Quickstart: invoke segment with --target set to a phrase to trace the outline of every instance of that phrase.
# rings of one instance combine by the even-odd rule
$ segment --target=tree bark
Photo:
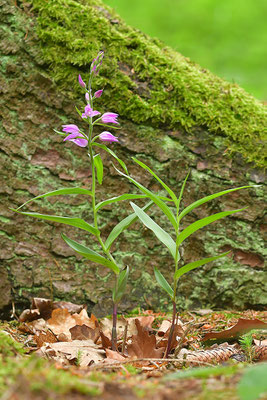
[[[0,0],[1,51],[0,88],[1,94],[0,181],[1,259],[0,308],[3,316],[9,316],[12,300],[18,309],[26,307],[33,296],[61,299],[87,304],[90,311],[103,315],[112,310],[109,271],[77,256],[61,239],[62,232],[93,247],[92,239],[83,232],[61,225],[24,217],[10,211],[36,195],[59,188],[80,186],[90,187],[90,169],[86,153],[72,143],[63,144],[62,138],[53,132],[54,128],[60,130],[63,123],[80,123],[74,106],[82,107],[83,95],[77,83],[78,74],[88,78],[89,64],[100,49],[106,52],[96,89],[104,88],[97,110],[119,112],[122,129],[118,133],[120,143],[112,147],[127,164],[132,175],[152,190],[159,190],[158,183],[131,161],[132,155],[149,164],[177,194],[190,167],[192,172],[182,201],[185,206],[203,196],[232,187],[260,183],[262,187],[233,193],[199,208],[185,218],[183,227],[197,219],[217,211],[248,206],[246,210],[196,233],[193,237],[185,242],[183,253],[184,263],[232,249],[232,258],[226,258],[186,275],[180,282],[178,307],[197,308],[263,308],[266,303],[263,265],[264,243],[264,207],[263,136],[264,116],[263,105],[236,85],[225,82],[159,42],[126,25],[113,11],[99,0],[65,1],[60,0],[7,1]],[[168,309],[166,297],[157,286],[153,274],[153,267],[157,266],[167,278],[173,271],[172,260],[150,232],[137,222],[131,229],[123,234],[113,248],[117,258],[130,267],[129,295],[123,300],[119,311],[140,307]],[[89,205],[82,195],[35,201],[27,209],[35,212],[82,217],[90,223],[92,217]],[[110,158],[103,154],[105,173],[103,185],[98,190],[99,201],[135,189],[115,172]],[[132,211],[127,203],[104,208],[101,215],[103,231],[107,236],[116,223]],[[150,212],[165,229],[172,229],[154,206]]]

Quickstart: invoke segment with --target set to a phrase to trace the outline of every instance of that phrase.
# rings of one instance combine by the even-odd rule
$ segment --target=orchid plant
[[[93,79],[99,72],[105,54],[101,51],[90,65],[88,85],[79,74],[78,79],[79,84],[84,91],[86,105],[83,111],[75,108],[87,130],[81,128],[74,124],[66,124],[62,126],[62,131],[54,130],[64,137],[63,142],[69,141],[86,150],[90,161],[92,174],[91,188],[76,187],[59,189],[42,194],[26,202],[16,209],[11,210],[24,215],[73,226],[94,235],[99,244],[100,254],[62,233],[62,238],[74,251],[91,261],[100,264],[113,272],[115,277],[112,293],[113,306],[112,349],[117,351],[117,335],[116,330],[118,305],[125,291],[129,273],[129,267],[119,264],[111,253],[111,246],[120,234],[139,218],[145,226],[152,230],[158,239],[166,246],[174,260],[173,282],[171,286],[161,272],[155,267],[155,277],[158,283],[169,296],[173,305],[172,323],[165,354],[166,358],[170,352],[175,323],[178,282],[181,276],[190,271],[207,263],[226,256],[228,252],[189,263],[180,267],[180,247],[186,238],[198,230],[217,220],[245,209],[245,208],[217,213],[197,221],[188,226],[182,230],[180,228],[181,220],[190,212],[205,203],[222,195],[251,186],[245,186],[227,190],[205,197],[193,203],[180,211],[180,205],[188,176],[188,174],[184,181],[178,198],[171,188],[164,183],[148,166],[135,158],[134,161],[156,179],[167,193],[168,197],[153,193],[130,176],[124,162],[109,148],[107,144],[119,142],[119,138],[107,130],[99,134],[94,133],[96,126],[112,129],[118,127],[118,114],[111,112],[101,113],[94,109],[94,102],[103,95],[103,89],[98,90],[93,93],[92,88]],[[19,210],[31,201],[52,196],[80,194],[87,196],[91,199],[92,209],[92,222],[89,223],[81,218],[42,214],[34,212],[23,212]],[[125,177],[140,189],[143,194],[122,194],[112,198],[97,202],[96,189],[96,184],[102,185],[104,169],[101,155],[97,153],[98,149],[102,149],[114,158],[121,166],[123,172],[115,168],[119,174]],[[119,222],[104,241],[98,223],[99,210],[106,205],[125,200],[134,200],[137,199],[149,199],[148,203],[142,208],[131,202],[134,212]],[[172,225],[174,230],[173,237],[159,226],[146,212],[153,204],[157,205],[164,213]]]
[[[117,169],[118,172],[132,182],[136,186],[161,209],[173,227],[174,233],[174,238],[160,226],[142,209],[132,202],[131,205],[135,213],[143,224],[152,231],[155,235],[168,249],[174,261],[174,267],[172,279],[172,287],[160,271],[155,266],[154,271],[155,277],[157,282],[170,298],[173,306],[172,320],[165,355],[167,358],[171,348],[177,312],[176,301],[177,303],[178,285],[179,279],[185,274],[201,266],[226,256],[229,252],[225,252],[218,255],[209,257],[180,266],[181,259],[180,254],[180,248],[183,242],[190,236],[198,230],[220,219],[244,210],[248,207],[229,211],[220,212],[198,220],[181,230],[181,222],[184,217],[196,208],[222,195],[242,189],[256,186],[246,186],[225,190],[205,197],[196,201],[180,211],[180,206],[184,190],[189,174],[188,173],[183,183],[178,198],[169,186],[162,181],[147,165],[133,157],[134,161],[145,170],[149,172],[160,184],[169,195],[168,202],[174,207],[175,213],[162,197],[152,192],[135,180],[128,173],[127,175]]]
[[[87,125],[87,132],[74,124],[63,125],[62,132],[54,130],[59,134],[64,136],[64,142],[69,141],[82,148],[86,148],[91,165],[92,177],[91,190],[79,187],[58,189],[38,196],[26,202],[14,211],[24,215],[65,224],[79,228],[95,236],[100,246],[102,254],[97,252],[70,238],[66,235],[62,233],[62,238],[73,250],[91,261],[99,264],[110,269],[115,274],[115,284],[112,292],[113,308],[112,348],[114,351],[117,347],[117,338],[116,329],[118,304],[124,294],[129,274],[129,266],[118,265],[110,250],[112,245],[116,238],[138,218],[134,213],[128,216],[117,224],[110,233],[105,241],[101,236],[101,232],[98,225],[98,214],[102,207],[115,202],[119,201],[143,198],[147,197],[146,195],[124,194],[97,203],[96,196],[96,187],[97,181],[101,186],[103,178],[103,163],[100,155],[94,151],[99,148],[105,151],[115,158],[128,176],[127,166],[106,144],[114,142],[118,142],[118,138],[108,131],[104,131],[99,134],[94,134],[94,130],[95,126],[103,126],[108,129],[113,128],[118,124],[118,114],[111,112],[106,112],[103,114],[93,108],[94,101],[102,96],[103,90],[97,90],[93,95],[92,88],[92,83],[94,76],[98,73],[102,63],[104,54],[100,52],[91,64],[88,84],[87,86],[79,74],[78,81],[85,94],[86,105],[83,113],[76,109],[83,122]],[[65,195],[80,194],[89,196],[91,198],[93,218],[93,225],[80,218],[51,215],[47,215],[31,212],[23,212],[19,210],[31,201],[52,196]],[[152,205],[152,201],[144,207],[144,211]]]

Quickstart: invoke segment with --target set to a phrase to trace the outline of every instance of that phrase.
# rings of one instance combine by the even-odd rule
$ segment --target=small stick
[[[127,322],[124,330],[123,341],[122,345],[122,349],[121,353],[124,354],[125,350],[126,342],[127,338],[128,326],[128,320]]]
[[[174,352],[175,357],[177,357],[180,352],[181,351],[184,339],[188,333],[191,329],[193,325],[191,324],[189,325],[188,325],[186,329],[183,332],[182,336],[181,336],[178,344]]]
[[[164,363],[164,364],[173,362],[188,363],[197,363],[201,365],[213,366],[215,365],[210,363],[199,361],[191,361],[187,360],[184,358],[175,358],[173,359],[169,358],[165,359],[161,358],[149,359],[151,358],[139,358],[135,359],[130,359],[123,361],[116,361],[115,359],[113,363],[101,364],[100,366],[100,363],[94,366],[89,367],[89,370],[93,370],[109,368],[114,368],[112,367],[118,368],[120,365],[133,363],[146,361],[153,362],[159,362]]]
[[[18,322],[19,321],[19,317],[17,316],[15,308],[15,304],[13,300],[12,303],[12,309],[11,318],[15,318]]]

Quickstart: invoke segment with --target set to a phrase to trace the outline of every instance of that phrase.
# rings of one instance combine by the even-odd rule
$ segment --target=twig
[[[189,324],[185,330],[183,332],[182,336],[181,336],[178,344],[174,352],[175,357],[177,357],[180,352],[181,351],[184,339],[188,333],[191,329],[193,325],[194,324]]]
[[[17,316],[15,308],[15,304],[13,300],[12,303],[12,309],[11,318],[15,318],[18,322],[19,321],[19,317]]]
[[[128,320],[127,322],[124,330],[123,341],[122,345],[122,349],[121,353],[124,354],[125,350],[126,342],[127,338],[128,326]]]
[[[139,358],[135,359],[128,359],[124,361],[118,361],[114,360],[112,363],[102,364],[100,366],[100,363],[94,366],[89,367],[89,370],[95,370],[102,369],[111,368],[115,367],[116,368],[120,367],[120,365],[133,363],[147,361],[152,363],[156,362],[160,362],[164,364],[169,363],[174,363],[179,362],[183,364],[186,363],[196,363],[202,365],[213,366],[215,365],[210,363],[199,361],[192,361],[188,360],[185,358],[169,358],[165,359],[161,358]]]

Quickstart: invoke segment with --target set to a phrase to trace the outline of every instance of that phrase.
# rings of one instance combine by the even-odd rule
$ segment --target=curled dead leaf
[[[70,302],[60,301],[55,301],[57,302],[53,302],[52,308],[55,309],[59,308],[66,309],[67,309],[70,314],[79,313],[86,307],[83,305],[78,305]]]
[[[110,339],[101,331],[100,330],[100,334],[102,345],[102,346],[104,349],[111,348],[112,344]]]
[[[164,350],[163,348],[156,349],[156,339],[155,335],[150,335],[145,328],[141,326],[140,322],[137,318],[135,321],[138,334],[132,337],[132,343],[127,345],[127,350],[130,357],[135,358],[160,358],[163,356]]]
[[[254,320],[240,318],[236,324],[230,328],[220,332],[210,332],[205,334],[202,340],[204,341],[212,339],[223,339],[234,338],[239,336],[253,329],[267,329],[267,324],[262,321],[258,319],[252,319]]]
[[[40,314],[39,310],[35,309],[34,310],[26,309],[21,313],[21,315],[19,317],[19,321],[22,322],[30,322],[39,318],[40,318]]]

